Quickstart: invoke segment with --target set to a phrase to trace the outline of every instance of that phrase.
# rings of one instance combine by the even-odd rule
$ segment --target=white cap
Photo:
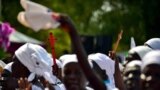
[[[144,44],[149,46],[151,48],[155,50],[158,49],[159,51],[160,47],[160,38],[152,38],[150,39],[146,42]]]
[[[152,49],[146,46],[139,46],[135,47],[130,50],[129,49],[129,53],[133,53],[136,52],[142,60],[142,58],[143,58],[145,54],[151,51]]]
[[[59,59],[62,63],[62,68],[67,64],[73,62],[78,63],[77,57],[76,54],[65,54],[67,55],[62,55]]]
[[[142,63],[140,60],[134,60],[130,62],[125,66],[128,67],[132,67],[137,66],[141,67]]]
[[[152,51],[146,54],[143,59],[142,62],[142,71],[147,65],[154,64],[160,65],[160,50],[154,50],[156,51]]]

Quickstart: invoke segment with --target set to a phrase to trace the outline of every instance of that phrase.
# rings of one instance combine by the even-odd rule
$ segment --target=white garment
[[[88,57],[89,60],[93,60],[94,61],[98,64],[101,69],[105,70],[107,75],[108,75],[111,87],[114,88],[115,88],[114,76],[115,70],[115,62],[106,55],[101,53],[96,53],[94,54],[90,54]]]
[[[143,70],[147,65],[154,64],[160,65],[160,50],[155,50],[153,51],[152,51],[146,54],[142,60],[142,65],[141,70]]]
[[[31,73],[28,78],[28,81],[32,81],[35,77],[36,75],[39,76],[43,76],[48,82],[49,80],[49,83],[55,84],[57,79],[56,76],[55,77],[52,73],[52,68],[53,62],[52,58],[48,55],[47,51],[42,47],[38,45],[29,43],[25,43],[27,44],[22,45],[20,48],[15,51],[15,54],[16,56],[23,65],[28,68],[28,69]]]

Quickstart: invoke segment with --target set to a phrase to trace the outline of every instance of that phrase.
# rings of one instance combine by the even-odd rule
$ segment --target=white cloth
[[[147,45],[153,49],[156,50],[156,49],[160,50],[160,38],[152,38],[150,39],[143,44],[146,45]]]
[[[135,46],[136,48],[136,44],[134,38],[135,37],[131,37],[130,49],[134,48]]]
[[[94,54],[90,54],[88,57],[89,60],[93,60],[94,61],[98,64],[101,69],[105,70],[107,75],[108,75],[111,87],[114,88],[115,88],[114,76],[115,70],[115,62],[108,57],[107,55],[100,53],[96,53]]]
[[[0,62],[0,67],[4,68],[6,65],[1,59]]]
[[[78,62],[76,54],[65,54],[67,55],[62,55],[59,59],[62,63],[62,68],[67,64],[73,62],[79,63]]]
[[[35,85],[32,85],[32,89],[30,90],[43,90],[43,89]]]
[[[142,59],[146,53],[150,52],[152,49],[146,46],[138,46],[136,47],[135,47],[130,50],[129,49],[129,53],[135,53],[136,52],[140,57]]]
[[[56,59],[56,63],[58,67],[58,68],[62,68],[62,62],[60,60]],[[48,53],[51,58],[52,58],[52,55],[49,53]]]
[[[21,3],[22,7],[26,10],[24,11],[19,13],[17,17],[18,21],[25,26],[31,28],[35,31],[39,31],[40,29],[44,29],[57,28],[60,24],[53,16],[53,12],[50,12],[52,11],[48,8],[39,4],[32,2],[28,0],[21,0]]]
[[[62,63],[62,68],[67,64],[71,62],[75,62],[78,63],[78,59],[76,55],[77,54],[64,54],[66,55],[62,55],[59,59]],[[88,61],[90,66],[92,67],[92,63],[89,61]]]
[[[12,72],[12,68],[11,70],[13,62],[11,62],[7,64],[4,68],[5,69],[11,72]]]
[[[56,84],[58,85],[54,85],[54,89],[57,90],[66,90],[65,86],[63,85],[65,84]]]
[[[130,62],[125,66],[128,67],[132,67],[137,66],[141,67],[142,63],[140,60],[134,60]]]
[[[52,59],[48,54],[46,50],[42,47],[38,45],[29,43],[26,43],[17,50],[16,49],[15,54],[16,56],[23,65],[26,66],[31,73],[28,78],[28,81],[32,81],[35,77],[35,75],[42,76],[48,81],[49,81],[49,83],[55,84],[57,79],[52,73],[52,67],[53,63]]]
[[[142,61],[142,65],[141,69],[143,70],[147,65],[154,64],[160,65],[160,50],[154,50],[156,51],[152,51],[146,54],[143,59]]]

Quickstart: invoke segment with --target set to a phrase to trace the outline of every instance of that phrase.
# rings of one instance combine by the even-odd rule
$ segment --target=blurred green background
[[[46,6],[56,12],[64,13],[70,16],[73,20],[74,21],[80,35],[89,35],[93,36],[100,35],[109,35],[113,37],[113,46],[117,38],[117,36],[121,29],[123,29],[123,35],[122,39],[118,48],[118,51],[124,51],[129,50],[130,46],[130,38],[133,36],[137,45],[140,45],[150,38],[155,37],[159,37],[160,35],[160,4],[160,0],[33,0],[31,1],[36,2],[45,6]],[[23,11],[19,0],[1,0],[1,17],[0,17],[2,22],[5,21],[9,22],[16,30],[21,32],[27,35],[37,39],[46,43],[47,37],[49,36],[49,32],[53,32],[54,36],[58,37],[57,44],[56,42],[55,49],[56,53],[57,57],[58,57],[65,52],[71,52],[70,41],[69,37],[66,33],[61,30],[49,30],[47,31],[43,30],[39,32],[35,33],[34,31],[30,30],[22,25],[17,21],[17,14],[21,11]],[[48,50],[50,51],[49,47]]]

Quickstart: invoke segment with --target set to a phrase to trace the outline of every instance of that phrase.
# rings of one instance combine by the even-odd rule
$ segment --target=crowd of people
[[[53,62],[53,58],[46,49],[39,45],[31,43],[27,43],[18,48],[15,52],[12,58],[8,58],[7,62],[0,61],[0,68],[1,66],[0,75],[1,73],[0,80],[0,89],[3,90],[158,90],[160,87],[160,49],[160,38],[152,38],[147,41],[142,45],[134,47],[128,51],[128,55],[125,58],[124,63],[121,63],[120,60],[114,51],[109,52],[109,55],[104,54],[98,52],[87,55],[84,49],[79,35],[74,24],[71,19],[67,16],[63,14],[58,13],[56,16],[56,20],[60,23],[59,26],[61,28],[69,34],[73,46],[74,52],[71,54],[65,54],[56,59],[56,63]]]

